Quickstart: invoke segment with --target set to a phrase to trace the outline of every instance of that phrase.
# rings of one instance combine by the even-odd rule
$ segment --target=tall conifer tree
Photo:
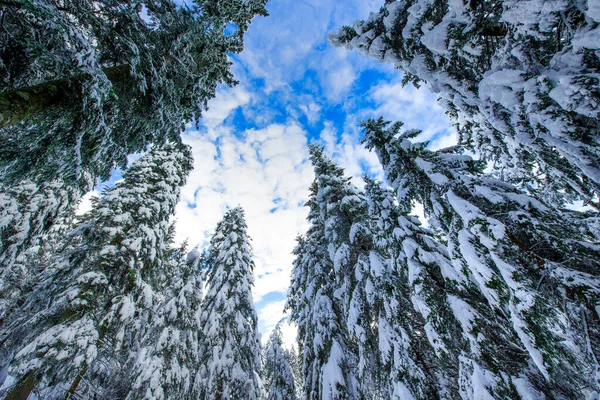
[[[156,312],[157,317],[142,340],[140,349],[133,361],[131,376],[134,381],[127,399],[194,399],[193,386],[193,379],[200,366],[199,362],[200,354],[198,333],[200,328],[198,319],[201,311],[200,307],[203,295],[203,274],[202,269],[203,261],[196,249],[186,256],[185,245],[176,252],[173,261],[173,277],[171,278]]]
[[[380,370],[375,356],[376,336],[372,326],[373,314],[368,298],[371,291],[367,284],[371,261],[377,258],[373,255],[372,236],[367,204],[362,193],[344,175],[344,171],[323,154],[323,149],[313,145],[310,149],[311,158],[319,188],[316,199],[319,206],[320,217],[323,221],[328,252],[333,265],[337,282],[335,296],[343,302],[344,313],[355,351],[359,355],[358,370],[363,392],[376,392],[378,380],[373,372]]]
[[[378,13],[372,13],[368,19],[342,28],[330,37],[331,43],[353,49],[378,60],[391,63],[404,71],[404,82],[423,83],[438,96],[440,103],[457,125],[461,144],[475,148],[487,160],[493,161],[495,176],[521,186],[536,197],[557,205],[579,198],[597,204],[600,187],[598,132],[600,94],[598,90],[600,19],[594,0],[575,2],[560,1],[476,0],[466,1],[388,0]]]
[[[8,372],[16,378],[16,385],[11,391],[31,392],[34,387],[46,398],[68,397],[76,393],[91,396],[96,388],[80,382],[90,382],[100,367],[94,363],[108,346],[110,357],[123,357],[124,363],[138,347],[142,336],[154,316],[153,311],[166,282],[163,270],[170,248],[172,229],[170,219],[178,202],[180,190],[192,165],[191,153],[187,147],[179,144],[163,146],[152,150],[135,163],[124,174],[124,180],[105,192],[67,238],[69,245],[59,253],[25,303],[2,328],[4,345],[14,350],[14,358]]]
[[[207,251],[206,263],[208,276],[206,286],[206,293],[200,316],[201,354],[200,367],[197,372],[195,386],[201,399],[230,400],[239,399],[256,400],[262,398],[262,386],[260,378],[261,361],[260,356],[261,349],[257,329],[257,318],[251,293],[254,280],[252,254],[243,208],[238,207],[228,211],[218,224]]]
[[[266,346],[264,353],[264,364],[263,368],[266,394],[268,400],[296,400],[296,385],[293,367],[293,357],[296,355],[284,348],[282,335],[280,326],[281,320],[275,327]]]
[[[446,287],[444,276],[452,268],[443,245],[434,238],[431,233],[421,227],[416,217],[409,215],[411,208],[408,202],[396,206],[394,193],[365,175],[365,192],[369,207],[369,214],[373,220],[373,235],[374,247],[377,251],[372,257],[369,283],[373,288],[370,300],[375,311],[374,320],[377,325],[381,384],[386,390],[387,397],[394,399],[420,399],[451,398],[456,396],[458,384],[448,377],[457,373],[456,349],[464,342],[457,322],[453,319],[445,297]]]
[[[450,255],[456,272],[457,285],[465,288],[464,296],[454,304],[470,303],[481,317],[458,317],[474,348],[480,347],[482,356],[494,346],[505,347],[504,353],[494,352],[479,360],[490,368],[508,372],[516,390],[523,390],[519,375],[528,376],[529,385],[549,397],[557,396],[578,397],[588,392],[583,381],[598,386],[593,374],[597,367],[595,350],[598,328],[592,305],[598,303],[598,273],[594,265],[598,264],[598,248],[585,233],[586,221],[583,214],[573,213],[573,219],[565,218],[508,184],[481,175],[482,163],[460,154],[456,148],[435,152],[426,150],[425,145],[412,143],[409,139],[417,135],[418,131],[400,132],[401,123],[391,125],[381,119],[364,123],[366,147],[374,148],[384,167],[387,179],[397,192],[400,201],[418,201],[423,203],[430,222],[446,235]],[[506,344],[499,338],[483,347],[477,344],[485,334],[482,344],[502,331],[491,332],[483,326],[495,319],[508,335]],[[501,355],[513,352],[513,357],[505,358]]]
[[[317,197],[319,189],[316,180],[311,187],[310,197],[306,205],[309,209],[308,218],[310,225],[305,237],[299,237],[294,253],[295,257],[286,308],[291,311],[291,319],[298,325],[298,339],[303,361],[303,373],[306,398],[311,400],[326,399],[336,400],[361,398],[357,369],[358,359],[355,347],[350,338],[344,306],[335,293],[338,287],[333,263],[329,255],[328,244],[325,235],[325,226],[320,214],[320,209]]]

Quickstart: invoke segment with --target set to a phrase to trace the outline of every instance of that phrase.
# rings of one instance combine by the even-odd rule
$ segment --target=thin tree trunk
[[[65,400],[70,399],[75,393],[83,377],[87,372],[89,366],[86,362],[86,365],[80,371],[67,392],[65,396]],[[99,346],[101,344],[104,337],[108,330],[105,325],[101,327],[98,339],[97,338],[96,346]]]
[[[51,81],[37,85],[4,92],[0,94],[0,129],[34,117],[50,107],[71,100],[75,96],[80,96],[77,92],[78,82],[85,79],[86,75],[80,75],[68,79]],[[124,64],[118,66],[102,69],[108,79],[114,84],[125,81],[130,74],[129,65]]]
[[[33,390],[35,386],[35,375],[32,371],[30,374],[25,377],[22,381],[15,385],[11,391],[7,395],[6,400],[27,400],[27,399]]]
[[[75,393],[77,389],[79,384],[86,373],[88,369],[88,367],[86,364],[79,373],[69,389],[65,396],[65,400],[67,400],[71,398]]]

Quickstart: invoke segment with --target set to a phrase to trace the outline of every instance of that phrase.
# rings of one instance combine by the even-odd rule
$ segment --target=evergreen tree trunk
[[[78,75],[69,79],[55,80],[32,86],[8,91],[0,94],[0,129],[16,124],[24,120],[32,118],[49,108],[66,102],[73,102],[73,99],[79,98],[79,83],[87,77],[84,75]],[[128,64],[124,64],[108,68],[104,68],[103,71],[114,86],[115,85],[126,80],[130,75],[130,68]]]
[[[31,373],[25,377],[19,384],[15,385],[13,389],[7,394],[6,400],[27,400],[27,399],[33,390],[35,386],[35,377],[34,373]]]
[[[80,382],[81,382],[82,378],[86,373],[88,369],[88,367],[86,364],[79,373],[76,378],[73,382],[65,396],[65,400],[67,400],[71,398],[75,393],[76,392]]]

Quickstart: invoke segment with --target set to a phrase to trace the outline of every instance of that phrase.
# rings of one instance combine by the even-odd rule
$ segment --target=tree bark
[[[81,381],[83,377],[87,372],[88,367],[86,364],[79,373],[76,378],[73,382],[65,396],[65,400],[67,400],[71,398],[75,393],[77,389],[79,384]]]
[[[30,119],[41,113],[50,107],[56,105],[72,100],[74,96],[79,96],[77,88],[79,83],[87,77],[84,75],[79,75],[68,79],[52,81],[33,86],[7,91],[0,94],[0,129],[13,125],[25,120]],[[130,73],[128,64],[121,65],[102,69],[108,79],[114,84],[125,81]]]
[[[30,372],[22,381],[15,385],[11,391],[7,395],[6,400],[27,400],[27,399],[33,390],[35,386],[35,376],[33,372]]]

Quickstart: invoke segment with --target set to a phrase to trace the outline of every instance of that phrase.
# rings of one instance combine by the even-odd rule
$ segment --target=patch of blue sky
[[[104,181],[100,181],[94,190],[98,192],[98,193],[102,193],[105,190],[112,188],[115,184],[117,182],[123,179],[123,174],[122,176],[123,171],[119,168],[116,168],[111,170],[110,178],[108,180]]]
[[[269,292],[263,296],[261,300],[255,303],[256,307],[260,308],[272,302],[285,300],[285,295],[280,292]]]
[[[239,29],[237,25],[233,23],[228,23],[225,28],[225,36],[231,36],[235,34],[238,30]]]

